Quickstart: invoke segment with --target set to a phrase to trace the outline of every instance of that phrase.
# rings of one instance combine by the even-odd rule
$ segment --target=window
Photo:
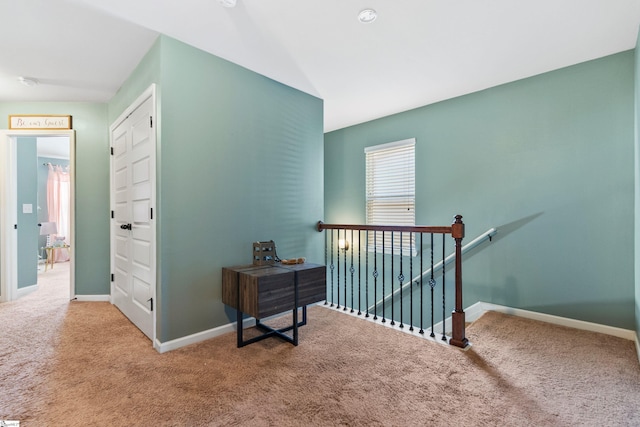
[[[371,225],[415,225],[415,138],[365,148],[366,168],[366,224]],[[402,235],[402,255],[416,254],[414,238],[407,235]],[[382,252],[383,245],[382,232],[377,232],[375,241],[370,231],[368,244],[371,251]],[[386,232],[384,238],[384,251],[390,254],[392,245],[392,233]],[[400,254],[400,233],[393,233],[393,254]]]

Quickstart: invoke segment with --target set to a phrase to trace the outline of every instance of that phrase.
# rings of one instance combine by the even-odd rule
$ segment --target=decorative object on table
[[[253,244],[253,265],[271,265],[275,263],[278,259],[276,253],[276,247],[275,243],[272,239],[271,241],[255,242]]]
[[[283,259],[281,260],[281,264],[285,265],[289,265],[302,264],[306,261],[306,258],[302,257],[298,257],[300,258]]]
[[[51,246],[51,235],[57,233],[57,226],[55,222],[42,222],[40,225],[40,235],[46,235],[47,237],[46,244],[47,248]]]
[[[54,247],[58,248],[65,247],[66,245],[65,238],[67,237],[63,236],[56,236],[55,240],[52,245]]]

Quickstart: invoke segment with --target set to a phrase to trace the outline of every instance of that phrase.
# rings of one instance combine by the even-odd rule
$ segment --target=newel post
[[[465,335],[465,314],[463,309],[462,292],[462,239],[464,238],[465,228],[461,215],[456,215],[454,223],[452,225],[452,236],[455,241],[455,307],[452,313],[452,337],[449,344],[463,348],[468,345],[468,341]]]

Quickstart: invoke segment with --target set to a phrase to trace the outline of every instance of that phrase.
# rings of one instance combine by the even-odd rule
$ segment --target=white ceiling
[[[325,130],[329,131],[615,53],[634,48],[640,22],[640,0],[255,0],[239,0],[235,9],[224,8],[215,0],[0,0],[0,101],[77,101],[106,102],[112,97],[152,44],[160,32],[323,99],[325,107]],[[377,9],[379,17],[373,24],[360,24],[355,17],[364,7]],[[18,76],[34,77],[41,82],[35,87],[24,87],[16,81]]]

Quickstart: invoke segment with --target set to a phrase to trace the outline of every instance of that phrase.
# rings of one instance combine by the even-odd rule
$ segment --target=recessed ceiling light
[[[232,8],[236,6],[236,0],[218,0],[219,3],[223,6],[228,8]]]
[[[18,81],[24,85],[30,87],[36,86],[39,82],[35,79],[34,78],[24,77],[20,76],[19,78],[18,76]]]
[[[377,16],[377,12],[375,10],[371,9],[363,9],[358,15],[358,20],[362,23],[370,23],[376,20]]]

